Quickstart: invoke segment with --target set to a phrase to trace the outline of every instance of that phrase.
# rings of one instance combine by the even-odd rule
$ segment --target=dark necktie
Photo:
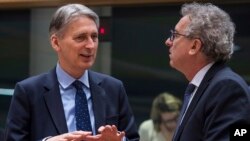
[[[185,112],[189,102],[191,95],[193,92],[196,86],[190,83],[190,85],[189,83],[185,91],[183,104],[182,107],[178,120],[177,127],[174,134],[174,139],[175,137],[177,132],[181,124],[183,116]]]
[[[180,114],[180,115],[181,120],[185,112],[189,102],[191,95],[193,92],[196,86],[195,85],[190,83],[191,84],[188,84],[187,88],[186,88],[184,96],[184,100],[182,108]]]
[[[73,82],[73,86],[76,88],[75,105],[75,110],[76,126],[77,130],[87,131],[91,131],[92,132],[91,124],[90,120],[90,116],[89,113],[87,100],[86,95],[84,92],[82,87],[83,85],[80,81],[76,80],[77,81]]]
[[[193,92],[195,88],[195,85],[190,83],[189,83],[185,91],[183,104],[181,110],[180,117],[180,121],[179,122],[181,123],[183,116],[187,108],[189,100],[190,100],[190,97]]]

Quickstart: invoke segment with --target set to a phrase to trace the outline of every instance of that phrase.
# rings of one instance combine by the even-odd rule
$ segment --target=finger
[[[69,133],[68,133],[63,135],[63,139],[71,140],[76,139],[82,136],[80,135]]]
[[[86,131],[75,131],[70,133],[77,135],[82,135],[87,136],[88,135],[92,135],[92,132]]]
[[[99,133],[104,134],[106,135],[112,133],[112,127],[109,125],[104,126],[104,129],[102,130],[103,131]]]
[[[102,136],[99,134],[100,135],[96,135],[92,136],[93,135],[89,136],[86,136],[85,139],[89,141],[102,141]]]
[[[106,127],[102,126],[98,128],[98,132],[101,133],[105,128]]]
[[[76,138],[79,139],[77,141],[87,140],[86,139],[87,136],[92,136],[92,132],[81,131],[77,131],[77,132],[74,133],[80,136],[78,137],[80,138]]]
[[[123,130],[122,132],[118,132],[118,136],[120,137],[124,137],[125,136],[125,132]]]
[[[111,125],[106,125],[104,130],[109,132],[113,130]]]
[[[118,131],[117,127],[114,125],[112,125],[112,131],[115,133],[119,132]]]
[[[62,138],[68,140],[74,140],[78,141],[79,139],[79,141],[85,139],[85,138],[87,135],[91,135],[91,132],[77,131],[68,133],[62,135]]]

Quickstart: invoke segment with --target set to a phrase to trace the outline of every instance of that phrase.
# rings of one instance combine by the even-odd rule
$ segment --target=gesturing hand
[[[87,136],[86,139],[90,141],[122,141],[122,139],[125,135],[125,132],[124,131],[120,132],[118,131],[116,126],[114,125],[110,126],[112,125],[108,125],[104,126],[101,126],[98,130],[99,133],[101,133],[95,136]]]
[[[79,141],[86,140],[86,137],[91,135],[92,134],[91,132],[79,131],[75,131],[73,132],[67,133],[52,137],[46,140],[47,141]]]

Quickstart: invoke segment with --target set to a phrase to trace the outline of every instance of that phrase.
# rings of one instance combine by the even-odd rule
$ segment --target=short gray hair
[[[226,12],[211,3],[201,4],[195,2],[188,4],[184,4],[181,9],[181,12],[182,16],[187,16],[190,18],[191,22],[188,26],[186,30],[186,33],[189,37],[198,38],[202,41],[203,45],[202,49],[203,53],[207,56],[209,60],[216,61],[226,61],[230,59],[233,53],[234,43],[235,26],[230,17]]]
[[[50,23],[49,30],[50,36],[53,34],[60,34],[61,31],[76,17],[82,16],[86,16],[92,19],[95,23],[98,29],[99,27],[99,18],[97,14],[94,11],[87,7],[83,5],[79,4],[68,4],[59,8],[54,14]]]

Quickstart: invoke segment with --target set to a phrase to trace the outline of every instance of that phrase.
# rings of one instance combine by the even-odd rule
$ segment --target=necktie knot
[[[190,85],[189,83],[185,91],[185,95],[190,95],[194,90],[196,86],[195,85],[190,83]]]
[[[78,80],[74,81],[72,84],[77,90],[81,90],[82,88],[82,84],[83,86],[82,82],[81,82]]]

